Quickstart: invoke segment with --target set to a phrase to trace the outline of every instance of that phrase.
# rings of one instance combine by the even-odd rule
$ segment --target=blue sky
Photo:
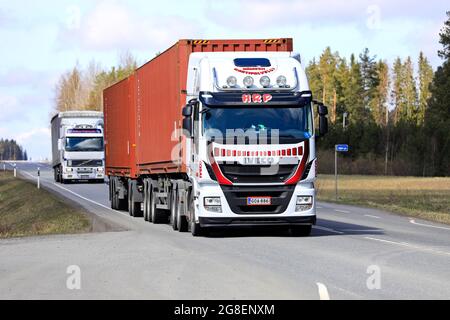
[[[28,151],[30,156],[36,159],[50,156],[50,140],[49,121],[54,105],[55,86],[60,74],[78,64],[85,67],[93,58],[104,67],[115,65],[120,54],[128,50],[136,56],[140,62],[145,62],[180,38],[264,38],[293,37],[295,51],[300,52],[305,62],[320,54],[327,45],[345,56],[360,52],[367,46],[373,55],[391,62],[396,56],[405,57],[409,55],[416,59],[420,50],[424,51],[435,68],[441,63],[435,52],[439,49],[438,34],[446,18],[445,11],[449,9],[444,1],[366,0],[242,0],[214,1],[210,0],[188,1],[101,0],[65,1],[0,0],[0,137],[17,139]]]

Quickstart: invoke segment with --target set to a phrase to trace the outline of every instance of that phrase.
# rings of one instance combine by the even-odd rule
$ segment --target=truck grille
[[[102,167],[103,165],[103,161],[101,160],[71,160],[71,166],[74,167]]]
[[[294,193],[295,185],[281,186],[222,186],[223,191],[232,211],[237,214],[280,214],[285,212]],[[271,197],[272,205],[262,206],[247,206],[247,197]]]
[[[296,169],[297,165],[288,164],[290,165],[259,166],[252,166],[236,164],[221,164],[220,168],[222,172],[228,179],[234,183],[281,183],[288,179],[292,175]]]

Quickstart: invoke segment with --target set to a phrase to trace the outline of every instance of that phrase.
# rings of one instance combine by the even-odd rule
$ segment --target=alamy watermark
[[[67,289],[72,290],[81,290],[81,268],[76,265],[72,265],[67,267],[66,272],[69,276],[67,277],[66,284]]]

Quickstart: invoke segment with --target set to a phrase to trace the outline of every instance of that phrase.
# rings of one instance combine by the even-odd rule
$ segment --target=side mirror
[[[319,119],[319,135],[322,136],[326,135],[328,132],[328,120],[326,116],[320,116]]]
[[[321,137],[327,134],[328,132],[328,117],[327,119],[328,112],[328,108],[321,103],[318,104],[319,124],[319,137]]]
[[[191,117],[185,117],[182,122],[183,133],[186,137],[191,138],[192,136],[192,121]]]
[[[328,115],[328,108],[322,104],[319,104],[318,108],[318,112],[320,116],[324,116]]]
[[[192,105],[188,105],[190,104],[187,105],[182,109],[182,113],[183,117],[191,117],[193,113],[193,109]]]

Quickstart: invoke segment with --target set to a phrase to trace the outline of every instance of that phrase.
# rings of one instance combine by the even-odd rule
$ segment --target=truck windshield
[[[71,152],[103,151],[104,150],[103,145],[103,138],[99,137],[69,137],[67,138],[66,139],[66,151]]]
[[[229,143],[246,144],[261,143],[261,137],[267,137],[269,143],[296,143],[311,138],[313,134],[313,130],[311,109],[311,105],[309,104],[303,107],[275,107],[265,108],[261,107],[253,108],[249,108],[248,106],[235,108],[207,108],[203,113],[203,132],[207,139],[222,143]],[[257,137],[253,141],[251,137]],[[243,135],[246,139],[241,139]]]

